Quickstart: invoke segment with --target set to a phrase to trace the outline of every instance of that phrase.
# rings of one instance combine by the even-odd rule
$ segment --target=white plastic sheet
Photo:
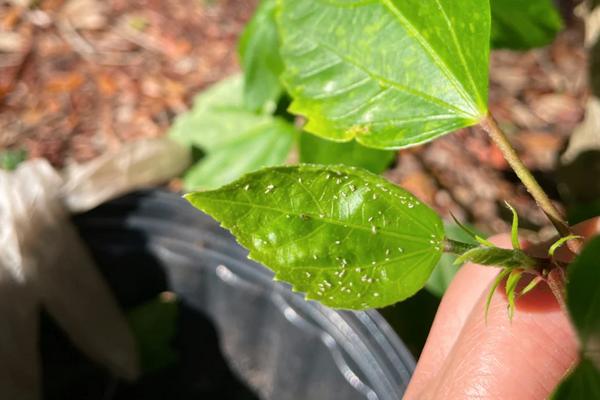
[[[187,151],[167,139],[153,139],[127,145],[118,152],[101,157],[87,164],[69,166],[62,175],[53,169],[45,160],[35,160],[24,163],[14,172],[0,172],[0,399],[40,400],[40,376],[39,355],[37,349],[39,308],[44,307],[81,351],[116,375],[126,379],[135,379],[139,373],[136,345],[125,318],[69,220],[70,213],[85,211],[130,190],[163,182],[179,174],[189,165],[190,157]]]

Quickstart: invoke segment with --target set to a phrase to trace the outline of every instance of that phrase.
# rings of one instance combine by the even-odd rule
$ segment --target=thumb
[[[421,398],[428,399],[470,399],[475,398],[525,400],[546,399],[577,359],[578,348],[575,334],[567,317],[562,311],[549,289],[542,285],[519,302],[512,322],[508,319],[507,312],[508,301],[499,288],[494,295],[486,324],[484,310],[487,293],[483,293],[470,313],[456,342],[445,361],[433,385],[427,389]]]

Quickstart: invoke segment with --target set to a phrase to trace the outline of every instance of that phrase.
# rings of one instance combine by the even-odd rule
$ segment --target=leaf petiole
[[[491,114],[487,114],[489,115],[480,122],[481,126],[491,137],[503,154],[506,160],[515,172],[530,193],[558,231],[561,236],[566,237],[572,235],[571,230],[563,215],[554,205],[548,196],[532,174],[519,157],[516,151],[512,146],[506,135],[498,125]]]

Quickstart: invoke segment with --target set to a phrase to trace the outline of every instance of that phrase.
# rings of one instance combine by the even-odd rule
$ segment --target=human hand
[[[491,283],[498,273],[497,269],[467,263],[458,273],[442,300],[426,344],[404,399],[409,400],[443,400],[484,399],[539,400],[547,398],[578,359],[578,345],[576,335],[568,319],[546,285],[540,285],[518,301],[512,322],[508,319],[507,310],[508,302],[500,288],[494,295],[485,324],[485,302]],[[585,222],[573,228],[576,233],[588,238],[600,233],[600,217]],[[509,235],[500,235],[491,239],[499,247],[511,248],[511,241]],[[567,258],[571,256],[564,245],[557,257]]]

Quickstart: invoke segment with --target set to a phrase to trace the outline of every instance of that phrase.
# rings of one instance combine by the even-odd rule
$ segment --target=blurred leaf
[[[23,150],[8,150],[0,152],[0,169],[4,169],[10,171],[15,170],[20,163],[26,160],[28,154]]]
[[[567,206],[569,222],[575,224],[596,216],[600,215],[600,172],[600,137],[597,132],[600,125],[600,102],[595,96],[588,100],[586,108],[585,119],[574,131],[569,140],[568,148],[561,157],[561,162],[558,170],[559,188],[562,200]],[[592,72],[592,77],[600,75],[599,73]],[[598,51],[593,51],[592,54],[598,54]]]
[[[584,358],[580,363],[565,379],[558,387],[551,397],[552,400],[585,400],[600,399],[600,373],[591,361]]]
[[[395,158],[396,153],[392,151],[381,150],[368,148],[361,145],[355,141],[344,143],[334,142],[306,133],[302,133],[300,143],[300,162],[307,163],[329,165],[341,164],[363,168],[377,174],[384,172],[390,165]]]
[[[151,372],[167,367],[176,361],[178,356],[173,347],[172,342],[176,334],[177,322],[179,314],[178,304],[175,300],[167,296],[163,295],[156,299],[135,308],[128,313],[128,318],[132,330],[137,342],[139,351],[142,370],[146,373]]]
[[[414,296],[401,302],[385,308],[378,310],[384,317],[411,352],[416,359],[418,359],[422,351],[431,328],[432,324],[440,303],[440,299],[426,290],[421,290]]]
[[[195,99],[193,107],[189,112],[179,115],[169,133],[172,138],[185,145],[198,147],[207,153],[219,148],[231,141],[237,139],[240,133],[256,128],[272,121],[272,116],[254,113],[245,109],[243,102],[243,75],[235,75],[220,82],[201,92]]]
[[[279,79],[284,67],[279,51],[279,39],[275,17],[276,7],[276,0],[262,0],[259,5],[252,19],[248,24],[241,36],[238,48],[242,66],[245,74],[244,93],[245,104],[250,110],[257,111],[261,110],[271,112],[275,109],[278,100],[284,91]]]
[[[263,167],[283,164],[289,155],[297,132],[293,125],[280,118],[265,114],[258,114],[248,110],[243,106],[242,83],[242,76],[234,76],[215,85],[197,96],[192,110],[178,117],[170,133],[171,137],[187,146],[200,149],[204,155],[184,176],[184,185],[187,190],[212,189],[229,183],[244,174]]]
[[[284,164],[293,146],[297,131],[293,125],[280,118],[274,118],[273,120],[257,127],[239,132],[239,136],[210,153],[187,172],[184,177],[184,185],[186,190],[213,189],[224,185],[233,181],[246,173],[254,171],[264,167]]]
[[[439,297],[442,297],[459,269],[459,266],[454,264],[458,256],[448,253],[444,253],[426,285],[426,289],[433,294]],[[446,236],[449,238],[461,242],[472,244],[479,244],[470,234],[466,232],[456,223],[445,223]],[[479,232],[472,227],[468,226],[469,229],[479,236],[486,237],[483,233]]]
[[[579,336],[583,352],[598,368],[600,364],[600,236],[589,242],[580,254],[569,267],[568,272],[567,297],[567,304],[571,318]]]
[[[570,316],[578,334],[582,354],[580,363],[572,373],[561,383],[552,396],[552,400],[584,400],[600,398],[600,373],[598,369],[600,363],[600,237],[596,237],[590,241],[579,255],[571,264],[568,269],[567,298],[567,304]]]
[[[493,48],[504,48],[522,50],[545,46],[553,41],[557,33],[563,29],[563,21],[552,0],[491,0],[492,24],[491,39]]]
[[[579,203],[573,204],[568,206],[568,220],[572,225],[577,224],[586,220],[600,215],[600,199],[589,203]]]
[[[595,216],[600,215],[600,179],[598,179],[600,172],[600,150],[585,150],[578,154],[568,163],[561,165],[558,174],[560,181],[560,185],[561,197],[567,205],[570,217],[569,222],[573,224]]]

